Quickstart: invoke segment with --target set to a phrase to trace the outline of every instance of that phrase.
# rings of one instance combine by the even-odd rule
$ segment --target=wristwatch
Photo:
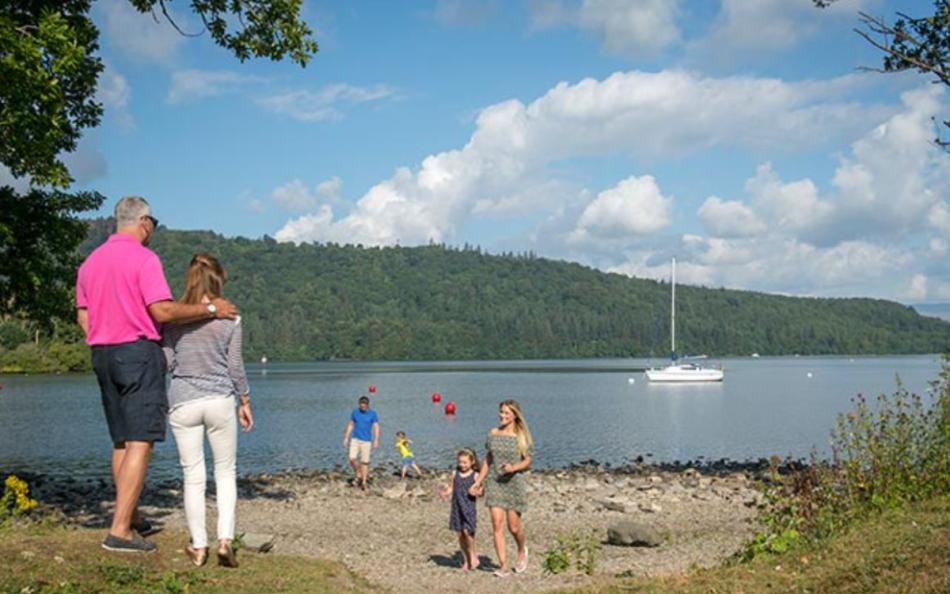
[[[217,307],[212,303],[208,303],[207,306],[207,310],[209,314],[210,317],[215,317],[217,311]]]

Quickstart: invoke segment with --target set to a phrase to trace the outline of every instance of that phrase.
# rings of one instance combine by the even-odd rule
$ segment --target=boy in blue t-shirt
[[[367,487],[368,473],[371,450],[379,446],[380,427],[377,413],[369,407],[369,398],[363,395],[359,400],[358,407],[351,412],[350,420],[346,427],[343,443],[344,448],[349,447],[349,461],[355,475],[351,484],[358,485],[365,491]]]

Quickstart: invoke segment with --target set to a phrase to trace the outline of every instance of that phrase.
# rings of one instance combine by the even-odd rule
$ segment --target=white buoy
[[[812,378],[813,376],[812,372],[807,372],[806,376],[809,378]]]
[[[628,383],[632,385],[633,384],[635,384],[635,378],[631,378],[633,377],[629,378],[628,379]]]
[[[267,365],[266,364],[268,363],[268,359],[266,355],[265,355],[261,357],[261,364]]]

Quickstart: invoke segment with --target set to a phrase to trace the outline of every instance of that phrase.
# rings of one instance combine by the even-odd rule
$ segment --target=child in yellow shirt
[[[410,466],[421,479],[422,474],[421,471],[414,461],[414,456],[412,451],[409,446],[413,442],[407,438],[405,433],[401,431],[396,433],[396,437],[395,448],[399,451],[401,458],[401,477],[405,479]]]

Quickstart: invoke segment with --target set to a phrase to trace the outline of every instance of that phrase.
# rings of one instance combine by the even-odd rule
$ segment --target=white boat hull
[[[724,373],[722,369],[706,368],[690,365],[672,365],[664,368],[647,370],[645,373],[649,381],[654,382],[679,383],[706,382],[718,382],[723,381]]]

